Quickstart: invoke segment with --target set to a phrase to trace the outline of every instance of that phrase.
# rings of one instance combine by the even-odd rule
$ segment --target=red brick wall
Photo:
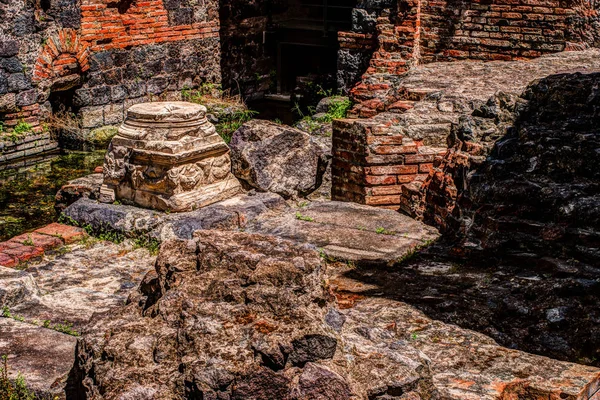
[[[384,123],[359,119],[334,120],[333,149],[333,177],[332,200],[354,201],[358,203],[399,210],[403,186],[413,182],[422,182],[427,177],[436,156],[445,153],[445,149],[433,148],[400,135],[390,135],[389,126],[395,122],[391,120]]]
[[[209,37],[219,37],[219,19],[218,12],[209,13],[207,20],[203,22],[194,22],[189,24],[173,25],[169,22],[168,12],[165,8],[162,0],[134,1],[126,13],[121,14],[117,8],[109,8],[108,3],[114,3],[114,0],[83,0],[81,7],[82,16],[81,31],[81,40],[90,46],[92,52],[150,44],[193,39],[201,39]]]
[[[561,51],[565,49],[570,28],[569,23],[570,17],[578,13],[574,8],[565,8],[565,2],[556,0],[495,0],[490,3],[483,1],[472,1],[454,5],[450,2],[421,0],[421,56],[423,62],[460,59],[509,60],[517,58],[526,58],[537,57],[543,54]]]
[[[33,56],[33,63],[29,64],[27,79],[30,83],[27,93],[16,93],[19,102],[0,114],[0,119],[8,130],[23,120],[32,126],[32,133],[40,133],[43,129],[41,122],[44,115],[41,105],[47,100],[52,91],[81,86],[84,93],[79,99],[84,128],[119,123],[125,108],[124,103],[135,96],[137,103],[157,94],[155,87],[144,92],[132,89],[133,83],[156,76],[168,83],[158,89],[176,94],[182,90],[179,84],[169,84],[179,78],[193,86],[201,83],[201,79],[215,81],[215,76],[220,78],[219,57],[219,2],[212,0],[192,5],[185,1],[142,0],[132,2],[127,9],[119,9],[120,2],[112,0],[82,0],[79,8],[81,15],[77,28],[63,28],[59,26],[49,26],[47,34]],[[143,76],[138,72],[128,77],[124,72],[136,68],[135,62],[123,65],[101,64],[115,52],[121,60],[125,58],[122,53],[152,45],[168,45],[183,41],[195,43],[192,50],[188,46],[187,57],[194,57],[195,63],[173,67],[174,61],[181,57],[181,64],[186,64],[175,48],[169,47],[170,55],[164,47],[164,59],[172,63],[160,70],[148,72],[152,76]],[[42,11],[36,10],[36,17],[40,24],[46,23]],[[30,44],[21,42],[21,51]],[[98,54],[103,54],[101,62],[95,59]],[[109,117],[102,118],[97,115],[111,113]],[[17,54],[22,60],[28,57],[23,54]],[[139,63],[148,62],[141,56]],[[91,80],[90,72],[96,74]],[[98,110],[102,106],[107,110]],[[86,119],[84,115],[93,115]]]
[[[401,75],[413,66],[422,63],[463,59],[504,60],[527,59],[567,49],[593,46],[600,34],[594,30],[589,16],[598,14],[583,2],[576,9],[559,0],[474,0],[466,2],[454,2],[439,0],[411,0],[400,2],[397,8],[380,12],[376,25],[376,46],[367,71],[350,93],[356,104],[350,114],[351,117],[369,119],[335,121],[333,137],[333,182],[332,197],[337,200],[344,200],[402,210],[411,215],[428,219],[440,226],[452,209],[452,204],[457,194],[452,177],[456,169],[469,169],[471,151],[464,152],[424,146],[402,136],[388,127],[393,124],[393,112],[403,112],[413,107],[413,103],[420,100],[418,93],[403,93],[399,82]],[[360,41],[372,40],[369,34],[340,33],[340,47],[359,46]],[[444,154],[448,160],[443,165],[445,169],[432,171],[436,157],[439,165]],[[424,199],[423,182],[430,189]]]

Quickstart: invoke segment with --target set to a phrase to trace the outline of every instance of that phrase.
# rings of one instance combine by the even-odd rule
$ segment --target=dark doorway
[[[287,14],[278,23],[275,37],[277,42],[277,88],[279,93],[292,93],[302,86],[302,81],[314,83],[321,86],[328,86],[323,89],[335,89],[335,75],[337,71],[337,56],[339,47],[338,38],[338,32],[351,29],[352,21],[352,10],[356,4],[356,0],[296,0]]]
[[[229,89],[235,93],[239,91],[245,100],[260,100],[267,94],[282,94],[294,96],[299,87],[308,82],[315,82],[335,92],[338,50],[338,32],[352,29],[352,11],[358,0],[260,0],[253,2],[242,0],[222,0],[220,13],[221,23],[221,63],[224,89]]]

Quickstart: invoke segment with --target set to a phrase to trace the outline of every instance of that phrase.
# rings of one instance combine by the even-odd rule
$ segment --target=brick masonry
[[[85,232],[80,228],[54,223],[30,233],[23,234],[13,238],[8,241],[0,243],[0,265],[9,268],[17,267],[21,264],[41,258],[47,252],[65,245],[73,243],[81,239],[86,236]]]
[[[510,0],[474,1],[454,3],[443,1],[412,0],[396,2],[363,2],[355,11],[353,32],[340,32],[340,63],[351,59],[339,70],[356,70],[361,56],[368,49],[373,52],[367,62],[363,62],[363,73],[349,92],[356,104],[350,114],[354,119],[334,122],[333,139],[333,181],[332,198],[400,210],[417,217],[430,216],[431,223],[442,227],[456,197],[454,182],[447,182],[450,169],[468,170],[471,166],[471,156],[480,157],[476,149],[465,153],[449,151],[443,144],[458,116],[440,117],[444,104],[435,105],[434,117],[427,117],[428,110],[419,111],[425,115],[412,122],[407,117],[402,123],[404,129],[398,129],[398,116],[407,112],[431,93],[427,88],[406,90],[402,85],[402,76],[414,66],[442,61],[473,60],[496,61],[527,60],[550,53],[594,47],[600,35],[597,12],[592,3],[585,2],[574,5],[555,0]],[[347,86],[352,84],[351,76],[340,74],[337,80]],[[417,138],[437,136],[434,146]],[[422,188],[424,181],[429,189],[425,199]],[[435,165],[449,170],[442,173]]]
[[[47,2],[45,8],[40,2],[17,0],[8,4],[0,3],[0,17],[3,21],[0,28],[0,119],[4,136],[20,123],[25,122],[31,126],[29,137],[49,133],[42,122],[56,105],[50,103],[53,93],[68,91],[84,131],[102,126],[119,124],[123,119],[126,108],[136,103],[161,99],[179,100],[183,88],[194,89],[206,82],[221,83],[218,0],[209,0],[198,3],[185,0],[110,1],[106,0],[58,0]],[[12,157],[12,149],[22,145],[27,137],[5,142],[2,149],[3,156]],[[43,144],[37,152],[46,150]]]
[[[401,98],[393,89],[398,77],[415,65],[440,61],[469,60],[499,60],[504,61],[529,59],[556,52],[594,47],[599,41],[600,35],[598,11],[593,2],[570,3],[558,0],[506,0],[454,2],[423,0],[403,0],[398,2],[382,1],[365,1],[355,12],[353,32],[340,32],[340,71],[357,70],[356,58],[368,50],[374,51],[367,62],[363,62],[362,76],[349,92],[359,105],[354,109],[354,116],[368,118],[388,109]],[[353,82],[341,73],[339,79],[341,86],[351,86]]]
[[[332,199],[349,201],[396,210],[400,209],[402,191],[405,185],[415,182],[422,182],[427,178],[436,157],[445,153],[446,149],[424,145],[420,142],[399,134],[391,134],[390,127],[395,123],[393,119],[385,122],[356,119],[334,120],[333,153],[332,176],[333,174]]]

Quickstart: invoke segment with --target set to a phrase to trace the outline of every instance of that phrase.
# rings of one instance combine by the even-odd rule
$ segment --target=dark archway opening
[[[40,7],[44,12],[48,12],[49,9],[50,11],[51,5],[51,1],[49,0],[40,0]]]
[[[358,0],[261,0],[250,3],[242,0],[222,0],[220,9],[221,27],[221,63],[224,89],[240,94],[252,108],[260,112],[259,118],[280,119],[288,124],[292,108],[297,102],[304,108],[315,105],[321,97],[337,92],[338,44],[338,32],[352,29],[352,11]]]
[[[80,121],[77,115],[78,111],[78,107],[74,104],[75,92],[80,86],[76,86],[63,90],[52,90],[48,100],[51,108],[51,113],[48,124],[53,136],[58,140],[60,148],[64,150],[87,150],[83,144],[81,132]]]

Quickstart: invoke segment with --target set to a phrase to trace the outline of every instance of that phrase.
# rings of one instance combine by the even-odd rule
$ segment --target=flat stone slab
[[[304,207],[288,210],[278,217],[260,218],[246,230],[250,231],[270,234],[298,242],[310,243],[323,250],[327,256],[357,263],[372,263],[392,264],[401,260],[418,248],[428,244],[439,237],[437,230],[394,211],[349,203],[332,201],[311,203]]]
[[[39,261],[29,264],[26,270],[0,267],[0,308],[6,307],[10,314],[10,318],[3,318],[0,312],[0,355],[7,354],[13,379],[18,371],[22,373],[28,386],[40,395],[51,396],[60,395],[63,399],[66,377],[74,362],[76,337],[53,330],[65,327],[74,334],[81,332],[94,313],[102,313],[125,304],[130,292],[138,287],[144,276],[154,269],[155,255],[151,255],[148,250],[141,248],[136,249],[131,242],[120,244],[92,239],[87,243],[75,244],[65,248],[65,253],[46,255]],[[49,230],[53,232],[66,232],[55,227]]]
[[[24,377],[28,387],[40,396],[52,396],[51,398],[64,398],[64,386],[74,361],[77,338],[38,326],[6,318],[0,318],[0,354],[8,356],[9,378],[14,379],[20,374]]]
[[[371,295],[378,287],[345,277],[341,270],[332,272],[329,281],[340,305],[345,322],[342,334],[353,330],[370,339],[386,337],[388,341],[394,338],[418,350],[428,358],[434,386],[441,398],[447,399],[466,400],[527,399],[536,400],[559,399],[582,400],[598,400],[600,396],[600,369],[556,360],[502,347],[489,337],[479,333],[431,319],[409,304]]]
[[[269,234],[297,242],[311,244],[323,250],[328,256],[347,261],[392,264],[411,254],[417,248],[439,238],[437,230],[394,211],[344,202],[312,202],[303,207],[291,206],[278,195],[270,193],[260,193],[252,195],[241,195],[193,212],[173,214],[167,214],[128,206],[103,204],[83,198],[65,210],[65,214],[83,226],[88,224],[93,228],[103,227],[130,236],[143,233],[163,241],[174,237],[190,239],[196,230],[214,229],[245,230],[249,232]]]
[[[73,324],[75,330],[83,326],[95,312],[105,312],[113,307],[123,305],[130,291],[135,289],[146,273],[152,269],[156,257],[149,254],[146,249],[133,250],[131,244],[117,244],[99,241],[91,246],[79,245],[74,246],[65,254],[54,257],[48,256],[38,263],[34,263],[26,269],[27,278],[21,278],[24,283],[35,282],[36,296],[10,296],[19,300],[6,305],[10,307],[11,313],[30,321]],[[29,289],[30,294],[35,289]],[[2,278],[0,272],[0,284]]]

